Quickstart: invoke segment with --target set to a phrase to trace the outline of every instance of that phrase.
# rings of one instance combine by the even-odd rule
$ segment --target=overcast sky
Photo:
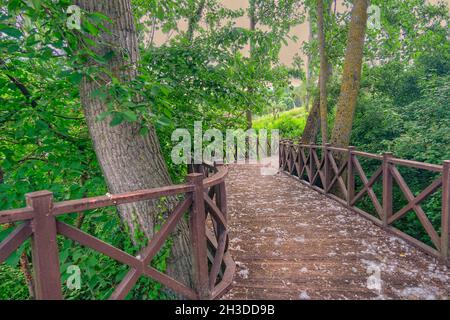
[[[298,53],[303,59],[305,58],[300,49],[304,41],[307,41],[308,37],[308,23],[306,22],[293,28],[290,34],[297,36],[298,40],[295,42],[291,40],[288,40],[288,45],[281,48],[280,57],[281,62],[287,65],[291,65],[294,57]],[[248,0],[222,0],[223,5],[228,8],[233,9],[248,8]],[[168,35],[160,32],[155,35],[154,42],[158,45],[164,43],[168,39]],[[249,26],[249,19],[246,17],[242,17],[235,20],[236,26],[248,28]],[[342,6],[343,0],[337,0],[337,10],[341,12],[347,9]],[[186,28],[186,22],[180,21],[179,28],[183,30]],[[428,0],[432,3],[436,3],[440,0]],[[446,1],[450,9],[450,0],[445,0]]]

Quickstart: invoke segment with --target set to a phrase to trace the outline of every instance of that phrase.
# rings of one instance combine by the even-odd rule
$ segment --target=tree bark
[[[319,85],[320,95],[320,118],[321,130],[322,144],[325,145],[328,139],[328,123],[327,90],[327,85],[329,73],[328,61],[326,49],[325,33],[324,28],[324,13],[323,0],[317,0],[317,14],[318,36],[319,43],[320,63]]]
[[[84,77],[80,86],[80,96],[89,130],[97,157],[110,192],[115,193],[165,186],[172,184],[161,151],[154,127],[150,127],[149,133],[143,136],[139,133],[140,125],[136,123],[123,123],[117,126],[111,127],[107,121],[97,121],[97,116],[108,109],[106,104],[100,100],[91,96],[93,91],[107,84],[110,79],[106,74],[96,76],[95,82],[89,77]],[[109,17],[113,23],[106,25],[110,33],[103,32],[94,39],[98,44],[93,50],[99,55],[114,50],[114,57],[108,62],[107,67],[110,72],[124,83],[134,79],[137,74],[137,65],[139,58],[137,38],[131,7],[130,0],[78,0],[74,2],[88,12],[99,12]],[[161,222],[159,217],[162,213],[158,201],[144,201],[135,203],[118,206],[118,210],[123,222],[129,229],[133,237],[139,231],[144,232],[147,237],[151,238],[154,234],[156,226]],[[187,285],[191,285],[191,261],[188,226],[186,221],[182,219],[173,235],[173,243],[167,269],[168,274]],[[90,61],[90,66],[96,66],[98,62]]]
[[[331,139],[332,144],[339,147],[345,147],[349,145],[355,110],[360,84],[363,50],[366,26],[368,17],[367,12],[368,4],[368,0],[355,0],[351,15],[352,16],[349,28],[342,81],[340,96],[338,101],[335,121]]]
[[[203,11],[205,6],[206,0],[200,0],[198,7],[194,14],[189,20],[188,24],[187,37],[190,43],[193,39],[195,28],[198,24],[201,19]]]
[[[308,53],[307,57],[306,70],[307,68],[306,75],[306,92],[305,107],[306,111],[309,111],[310,99],[311,95],[311,91],[312,69],[312,57],[311,53]],[[309,16],[309,28],[308,43],[312,45],[313,37],[313,26],[311,12],[310,12],[308,16]]]
[[[250,1],[249,17],[250,21],[250,31],[252,32],[256,30],[256,26],[257,22],[256,15],[255,1]],[[252,127],[252,111],[253,110],[250,109],[246,110],[246,117],[247,129],[251,129]],[[252,38],[250,40],[250,59],[252,60],[254,57],[254,42]],[[251,94],[253,92],[253,88],[249,87],[247,91]]]
[[[301,143],[306,144],[315,144],[317,139],[318,132],[320,128],[320,109],[319,111],[320,103],[320,99],[318,96],[314,101],[307,119],[307,122],[301,137]]]

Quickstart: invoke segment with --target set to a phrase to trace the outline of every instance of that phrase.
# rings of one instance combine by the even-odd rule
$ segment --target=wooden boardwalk
[[[450,270],[437,260],[377,227],[369,221],[321,194],[308,188],[292,177],[266,169],[256,165],[231,165],[227,184],[231,255],[238,265],[232,287],[223,299],[450,299]]]

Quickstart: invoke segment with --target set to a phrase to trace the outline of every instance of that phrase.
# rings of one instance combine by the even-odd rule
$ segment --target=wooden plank
[[[449,242],[450,234],[450,161],[448,160],[443,162],[443,171],[442,178],[443,182],[442,187],[442,208],[441,231],[441,251],[443,258],[447,263],[450,267],[450,261],[449,256],[450,246]]]
[[[191,174],[187,176],[187,180],[194,186],[193,197],[193,203],[191,207],[190,218],[190,231],[192,248],[193,262],[193,275],[196,292],[200,299],[211,299],[211,294],[209,286],[208,269],[207,247],[205,231],[205,225],[206,215],[205,208],[203,179],[202,175],[196,174]]]
[[[193,299],[193,300],[201,298],[195,291],[183,284],[171,278],[167,275],[153,268],[149,267],[145,267],[143,271],[145,275],[149,277],[162,284],[168,288],[180,294],[189,299]]]
[[[218,244],[214,259],[210,270],[209,280],[210,284],[210,288],[213,289],[216,283],[217,277],[219,273],[222,264],[225,251],[226,242],[228,234],[226,230],[223,230],[221,234],[219,236]]]
[[[341,175],[339,172],[336,162],[333,157],[332,153],[329,153],[329,161],[334,172],[337,177],[341,190],[344,195],[345,198],[347,198],[347,191],[345,183]],[[344,162],[343,166],[347,165]]]
[[[0,264],[4,262],[13,252],[17,250],[22,243],[32,234],[32,230],[29,222],[26,222],[21,225],[15,228],[0,244]]]
[[[405,166],[413,168],[420,169],[442,173],[443,169],[443,165],[438,165],[420,162],[409,160],[395,158],[391,158],[389,161],[393,164]]]
[[[158,198],[164,196],[168,196],[185,193],[193,191],[193,186],[188,184],[180,184],[182,185],[169,186],[157,188],[141,190],[113,195],[87,198],[78,200],[73,200],[56,203],[54,205],[53,214],[58,215],[85,211],[108,206],[114,206],[122,204]]]
[[[390,224],[404,216],[409,211],[414,209],[414,207],[424,200],[431,194],[437,190],[442,184],[442,177],[439,177],[416,197],[411,201],[404,207],[397,212],[389,218],[388,222]]]
[[[440,248],[440,240],[439,236],[420,205],[413,205],[413,209],[425,230],[427,232],[436,248]],[[393,176],[409,203],[414,202],[414,196],[407,185],[397,168],[395,166],[391,166],[390,169]]]
[[[222,213],[215,203],[209,198],[207,194],[204,193],[204,199],[206,204],[210,210],[209,211],[215,220],[220,223],[223,227],[226,227],[226,221],[223,216]]]
[[[188,194],[187,198],[179,202],[160,229],[154,236],[146,247],[138,256],[141,256],[141,260],[146,264],[150,263],[153,258],[159,251],[164,243],[170,235],[170,234],[175,228],[181,218],[186,211],[192,203],[192,196]]]
[[[24,208],[0,211],[0,224],[13,223],[15,222],[29,220],[33,218],[33,209],[29,207]]]
[[[92,249],[105,255],[115,260],[125,264],[131,267],[138,268],[141,263],[137,258],[107,243],[74,227],[64,223],[58,220],[57,225],[58,233],[68,238],[77,242],[82,245]]]
[[[120,283],[116,288],[109,298],[109,300],[123,300],[134,286],[140,277],[142,273],[137,270],[138,269],[132,268],[125,276]]]
[[[32,256],[32,262],[34,271],[35,289],[36,299],[43,300],[58,300],[62,299],[62,292],[60,274],[59,255],[58,250],[56,220],[52,213],[53,207],[53,194],[48,191],[41,191],[37,192],[26,194],[27,205],[33,208],[34,214],[32,222],[33,233],[31,238]]]
[[[372,190],[373,192],[372,186],[381,175],[383,171],[382,172],[382,167],[379,167],[372,176],[370,180],[367,180],[366,176],[360,178],[362,178],[364,185],[364,186],[353,199],[350,205],[354,205],[358,200],[360,200],[363,195],[370,190]],[[357,169],[358,173],[359,174],[364,171],[361,171]]]
[[[383,209],[376,196],[371,186],[369,186],[369,181],[366,176],[357,158],[355,156],[354,161],[354,166],[356,169],[362,180],[365,187],[364,186],[365,189],[367,185],[367,192],[380,218],[382,218],[383,214]],[[371,178],[372,186],[376,179],[378,178],[382,171],[382,167],[380,167],[373,175]],[[358,197],[355,197],[351,204],[354,205],[356,201],[353,201]],[[372,180],[372,178],[376,178]]]
[[[383,153],[382,174],[382,181],[383,185],[382,190],[383,215],[382,219],[383,221],[383,226],[386,227],[390,223],[389,220],[391,218],[393,211],[393,182],[391,173],[390,169],[391,163],[390,165],[389,160],[394,155],[391,153]]]

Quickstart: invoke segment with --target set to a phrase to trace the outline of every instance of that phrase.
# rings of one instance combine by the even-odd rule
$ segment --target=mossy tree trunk
[[[317,0],[317,18],[318,36],[320,59],[319,89],[320,91],[320,120],[321,132],[322,144],[325,145],[328,140],[328,121],[327,92],[327,84],[329,76],[329,70],[327,53],[326,49],[326,45],[324,25],[324,11],[323,0]]]
[[[355,0],[351,14],[351,20],[349,28],[342,80],[341,90],[337,106],[336,117],[330,142],[334,145],[340,147],[345,147],[349,145],[357,99],[360,86],[361,71],[362,63],[365,32],[368,17],[367,13],[368,5],[368,0]]]

